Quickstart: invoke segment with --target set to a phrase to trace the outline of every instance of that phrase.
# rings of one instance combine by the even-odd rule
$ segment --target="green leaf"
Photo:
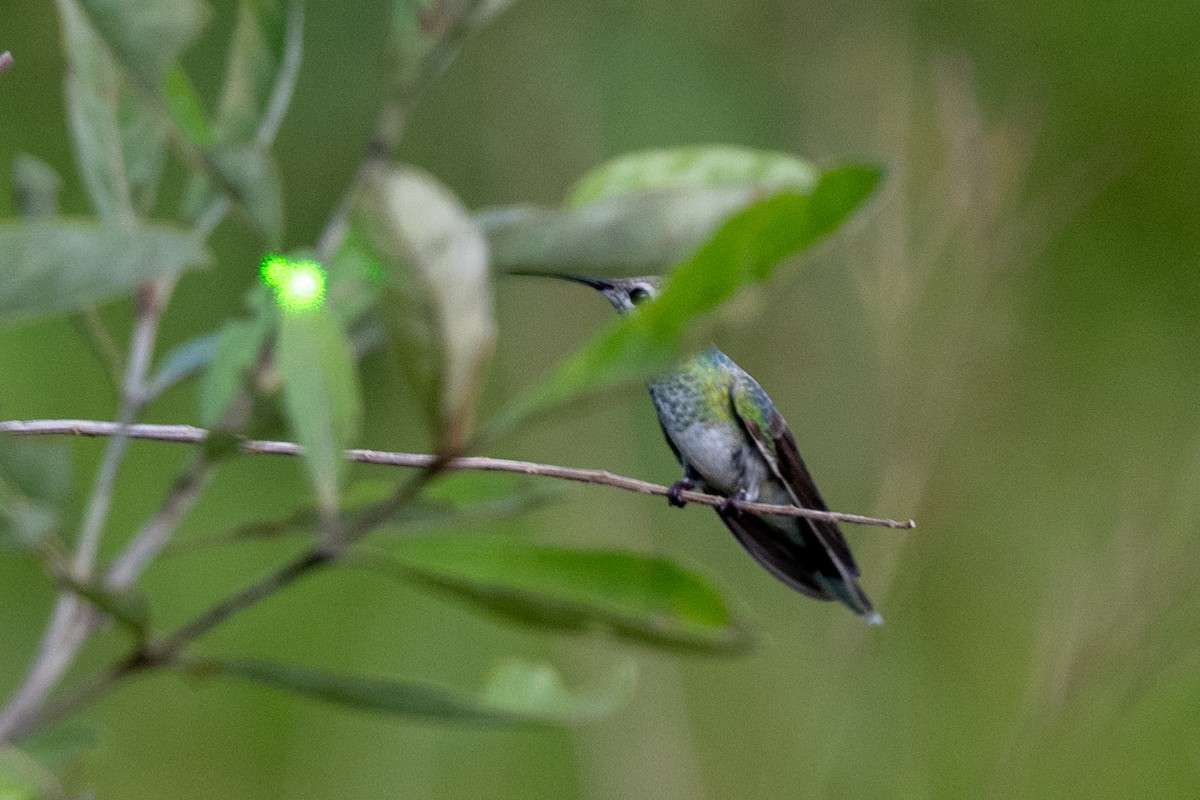
[[[24,219],[50,218],[56,215],[58,193],[62,182],[57,172],[42,160],[30,155],[22,153],[15,157],[12,168],[16,205]]]
[[[99,223],[56,219],[24,222],[0,222],[0,298],[0,323],[74,310],[129,292],[144,281],[204,264],[209,258],[202,244],[191,232],[161,224],[140,224],[131,228]]]
[[[305,451],[304,458],[314,485],[320,506],[327,510],[336,509],[338,483],[346,465],[342,454],[357,434],[361,411],[358,382],[349,345],[336,320],[324,305],[306,309],[281,312],[278,331],[278,364],[283,381],[284,406],[294,435]]]
[[[613,272],[655,271],[688,255],[709,236],[719,223],[760,196],[753,187],[744,186],[709,189],[664,189],[626,197],[600,199],[585,206],[562,209],[520,207],[486,210],[478,213],[475,220],[486,233],[495,269],[540,269],[601,274]]]
[[[456,722],[495,724],[569,724],[587,721],[611,712],[632,690],[633,675],[629,667],[619,670],[608,687],[590,692],[574,693],[568,690],[551,668],[542,666],[511,665],[500,668],[478,696],[413,682],[348,676],[307,667],[260,660],[223,660],[212,665],[220,672],[286,691],[356,709],[401,716]]]
[[[766,196],[789,190],[811,192],[820,172],[812,164],[789,155],[728,146],[706,146],[651,151],[622,156],[588,173],[571,193],[567,209],[511,208],[483,212],[476,217],[487,233],[497,268],[536,268],[606,273],[614,271],[654,270],[687,257],[729,215]]]
[[[273,158],[261,149],[252,145],[217,145],[206,151],[206,157],[215,173],[244,208],[252,224],[269,248],[278,247],[283,237],[284,218],[283,191],[282,182]]]
[[[271,0],[240,0],[231,45],[216,125],[218,139],[224,142],[252,143],[258,138],[260,125],[275,93],[285,59],[285,51],[290,47],[299,48],[303,3],[293,2],[291,12],[299,17],[292,29],[292,38],[287,35],[282,3]],[[286,82],[281,89],[286,100],[290,95],[295,73],[284,76]]]
[[[745,286],[766,279],[782,260],[804,249],[819,238],[835,229],[873,190],[881,176],[878,168],[850,164],[824,171],[810,194],[785,192],[757,202],[729,218],[709,240],[673,270],[659,297],[634,314],[614,320],[567,360],[555,374],[503,414],[495,427],[502,430],[587,391],[647,378],[676,359],[689,322],[714,309]]]
[[[135,212],[147,213],[153,206],[165,156],[165,131],[140,94],[134,91],[124,78],[89,20],[74,0],[59,0],[68,70],[65,89],[73,145],[81,176],[97,214],[107,220],[129,219]]]
[[[0,745],[0,800],[51,800],[65,796],[63,790],[54,776],[44,767],[20,749],[6,745]]]
[[[451,192],[425,173],[411,168],[386,168],[371,174],[359,208],[366,236],[387,264],[390,290],[385,293],[385,320],[393,325],[392,332],[406,374],[437,412],[439,450],[453,452],[463,449],[469,439],[483,374],[493,349],[495,333],[487,248],[483,235]]]
[[[202,426],[211,428],[219,423],[230,401],[242,386],[246,372],[254,362],[275,321],[275,315],[265,306],[254,317],[244,320],[231,320],[223,326],[217,338],[215,349],[200,386],[198,406],[198,417]]]
[[[442,476],[416,499],[406,504],[381,522],[380,538],[390,534],[409,535],[413,529],[499,521],[527,512],[546,503],[549,496],[545,490],[528,487],[515,480],[486,480],[500,476],[465,471]],[[320,515],[314,507],[301,507],[286,517],[250,522],[227,533],[205,539],[192,539],[174,549],[179,552],[256,540],[268,540],[297,535],[310,535],[319,529]],[[370,507],[395,495],[397,480],[373,479],[355,481],[344,488],[339,500],[344,525]]]
[[[391,83],[393,92],[403,96],[420,89],[450,63],[467,34],[482,27],[507,7],[512,0],[394,0],[388,52],[391,63]]]
[[[737,186],[754,187],[761,195],[787,190],[811,191],[820,171],[810,163],[785,153],[761,151],[736,146],[718,145],[654,150],[621,156],[587,173],[569,194],[568,205],[581,206],[603,199],[666,189],[692,189]]]
[[[664,647],[728,651],[745,649],[749,638],[718,591],[700,576],[665,559],[620,551],[586,551],[547,546],[490,534],[404,537],[392,544],[392,560],[365,563],[383,568],[397,575],[450,594],[497,615],[542,626],[571,630],[598,630]]]
[[[161,91],[164,105],[178,129],[196,145],[203,148],[212,144],[215,136],[212,125],[209,121],[193,84],[190,78],[178,63],[171,65],[165,74]]]
[[[204,27],[210,15],[209,7],[201,0],[79,0],[92,24],[121,63],[147,86],[157,86],[167,68],[172,64]]]
[[[220,332],[210,332],[190,339],[172,349],[163,359],[152,379],[148,382],[147,395],[152,398],[157,397],[170,388],[194,374],[211,362],[217,348]]]

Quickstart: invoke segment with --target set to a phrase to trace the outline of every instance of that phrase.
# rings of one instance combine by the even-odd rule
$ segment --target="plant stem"
[[[439,469],[511,472],[612,487],[644,494],[667,496],[668,487],[602,470],[584,469],[525,461],[477,456],[440,458],[436,455],[352,449],[345,452],[347,460],[368,464],[428,469],[440,464]],[[0,433],[24,435],[60,435],[113,436],[122,428],[117,423],[91,420],[0,421]],[[740,510],[758,514],[775,514],[910,530],[917,526],[913,520],[897,520],[771,504],[731,501]],[[187,425],[136,424],[123,427],[123,434],[130,438],[182,443],[202,443],[208,436],[207,430]],[[239,446],[241,453],[298,456],[303,452],[299,445],[289,442],[244,439]],[[695,491],[682,491],[681,499],[700,504],[718,506],[731,502],[729,498]]]

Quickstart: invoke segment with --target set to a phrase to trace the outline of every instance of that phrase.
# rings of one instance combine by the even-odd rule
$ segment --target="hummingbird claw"
[[[680,508],[684,507],[688,502],[681,497],[682,491],[694,489],[694,483],[686,478],[675,482],[668,488],[666,496],[669,504],[674,507]]]
[[[743,488],[733,495],[725,498],[720,507],[721,512],[726,514],[737,515],[742,513],[740,508],[737,506],[737,502],[750,500],[746,491]]]

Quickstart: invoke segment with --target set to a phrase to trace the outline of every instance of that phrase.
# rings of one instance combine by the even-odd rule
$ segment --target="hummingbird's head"
[[[514,272],[513,274],[537,277],[548,277],[581,283],[600,291],[620,314],[630,313],[637,305],[658,296],[661,279],[657,276],[650,276],[627,278],[604,278],[572,275],[564,273],[526,272]]]

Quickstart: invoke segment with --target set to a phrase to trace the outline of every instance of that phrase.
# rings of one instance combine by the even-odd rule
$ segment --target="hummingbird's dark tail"
[[[718,508],[717,513],[735,537],[751,556],[780,581],[807,596],[826,601],[840,601],[872,624],[882,624],[883,619],[875,610],[857,580],[858,571],[853,563],[843,563],[838,553],[824,544],[815,527],[829,524],[841,538],[833,523],[789,517],[774,517],[782,524],[775,524],[762,517],[733,509],[725,511]]]

